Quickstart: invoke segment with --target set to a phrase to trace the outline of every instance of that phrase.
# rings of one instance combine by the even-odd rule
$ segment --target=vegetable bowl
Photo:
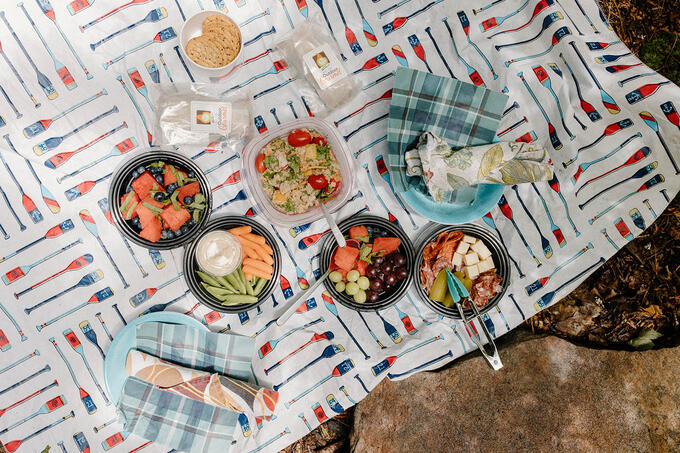
[[[434,311],[449,318],[460,319],[460,315],[452,300],[447,286],[445,269],[450,269],[454,275],[468,290],[470,297],[462,301],[465,317],[469,319],[476,316],[469,303],[474,303],[480,314],[486,313],[498,304],[508,287],[511,274],[508,252],[492,232],[478,225],[470,224],[448,226],[431,223],[421,233],[412,271],[417,293],[421,299]]]
[[[279,280],[281,257],[276,241],[269,231],[251,218],[244,216],[223,216],[210,221],[195,240],[185,250],[183,260],[183,272],[185,280],[193,295],[202,303],[210,308],[221,312],[236,313],[255,308],[271,296]],[[243,243],[242,260],[236,271],[226,276],[216,276],[202,270],[198,254],[202,239],[216,232],[230,232]],[[259,264],[255,262],[267,258],[260,255],[261,251],[270,256],[266,263]],[[265,266],[270,263],[270,267]]]
[[[163,250],[176,248],[194,240],[209,219],[212,205],[212,196],[209,182],[199,167],[190,159],[175,152],[159,150],[148,150],[134,154],[114,171],[109,191],[108,198],[112,219],[119,230],[131,241],[145,248]]]
[[[377,311],[392,305],[402,297],[410,285],[413,275],[411,271],[414,259],[414,252],[412,244],[401,228],[377,216],[363,215],[348,219],[340,223],[338,227],[347,240],[347,247],[339,248],[334,237],[329,235],[322,244],[320,261],[322,272],[332,271],[324,283],[333,298],[349,308],[358,311]]]
[[[309,223],[322,218],[323,214],[319,204],[323,203],[328,212],[332,212],[342,207],[350,196],[354,180],[353,168],[346,145],[336,131],[325,122],[315,118],[307,118],[288,123],[249,142],[244,149],[243,172],[249,194],[268,219],[278,226],[288,227]]]

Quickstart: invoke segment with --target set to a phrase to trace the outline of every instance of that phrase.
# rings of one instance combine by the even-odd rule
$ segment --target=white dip
[[[233,272],[241,264],[242,258],[242,248],[239,241],[229,232],[219,230],[208,233],[199,240],[196,250],[196,259],[199,267],[203,271],[216,276],[224,276]]]

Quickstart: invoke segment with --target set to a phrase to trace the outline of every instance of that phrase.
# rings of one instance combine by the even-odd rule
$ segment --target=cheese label
[[[323,45],[305,54],[303,60],[308,69],[318,84],[321,89],[326,89],[344,78],[348,75],[341,63],[335,51],[328,45]]]
[[[231,131],[232,125],[232,107],[231,103],[225,102],[214,102],[192,101],[190,107],[190,118],[191,130],[196,132],[217,133],[224,135],[228,135]]]

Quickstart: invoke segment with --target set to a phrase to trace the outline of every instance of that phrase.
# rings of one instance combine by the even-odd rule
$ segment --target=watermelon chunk
[[[141,231],[139,235],[140,237],[152,242],[156,242],[160,240],[161,236],[162,228],[161,222],[154,215],[154,220],[146,225]]]
[[[158,220],[154,213],[148,208],[141,203],[139,203],[136,208],[136,213],[139,217],[140,222],[143,228],[144,228],[153,222],[155,222]]]
[[[340,248],[341,247],[336,248],[334,259],[334,263],[340,268],[348,271],[353,269],[355,263],[360,253],[359,249],[347,246]]]
[[[146,171],[134,180],[131,184],[133,189],[139,198],[142,200],[150,196],[151,190],[155,190],[162,189],[153,176],[147,171]]]
[[[173,183],[177,183],[177,179],[175,175],[172,170],[179,173],[184,177],[186,177],[186,172],[177,169],[173,166],[170,166],[166,163],[163,169],[164,180],[163,183],[166,186]]]
[[[188,196],[192,197],[196,194],[200,192],[200,185],[198,181],[195,181],[184,185],[179,188],[179,193],[177,199],[181,202],[183,202],[184,198]]]
[[[357,260],[354,267],[360,274],[362,276],[366,275],[366,272],[369,265],[369,263],[363,260],[359,259],[360,260]]]
[[[168,205],[161,214],[161,218],[162,218],[166,226],[172,230],[172,231],[176,231],[189,220],[191,219],[191,215],[186,209],[182,208],[176,211],[172,205]]]
[[[129,220],[137,216],[136,208],[140,200],[137,195],[134,191],[130,191],[121,197],[120,202],[120,210],[122,215],[125,220]]]
[[[383,256],[387,255],[396,251],[400,246],[401,242],[399,238],[393,237],[379,237],[374,240],[372,251],[375,252],[381,252]]]
[[[367,228],[364,226],[354,226],[349,229],[349,234],[351,239],[358,240],[362,242],[369,242],[369,234]]]

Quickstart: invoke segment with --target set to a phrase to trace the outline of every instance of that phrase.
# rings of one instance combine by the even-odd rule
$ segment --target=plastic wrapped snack
[[[284,54],[287,62],[298,74],[303,74],[309,83],[313,86],[321,100],[325,103],[328,110],[334,110],[348,102],[361,91],[361,85],[351,72],[346,69],[340,56],[340,50],[327,28],[318,15],[315,15],[294,30],[286,39],[276,46],[277,50]]]
[[[245,144],[249,139],[253,131],[249,98],[243,95],[219,96],[213,86],[200,84],[177,84],[175,90],[169,86],[161,89],[156,99],[156,115],[154,124],[153,145],[205,145],[216,142],[221,143],[223,148],[232,148]]]

